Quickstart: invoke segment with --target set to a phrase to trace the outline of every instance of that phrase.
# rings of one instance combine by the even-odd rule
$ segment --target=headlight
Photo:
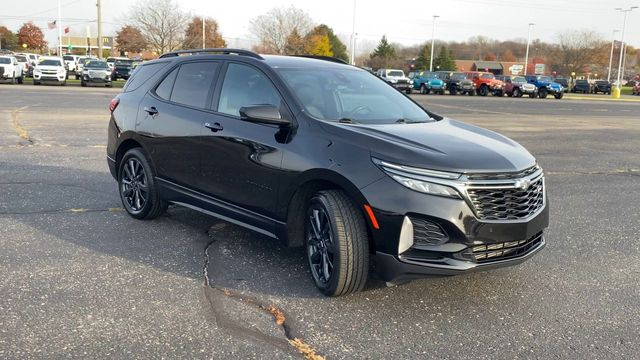
[[[41,70],[37,68],[36,68],[32,71],[35,71],[33,72],[37,74],[42,72],[41,71]]]
[[[461,174],[417,168],[394,164],[373,158],[373,162],[377,165],[389,176],[402,185],[408,188],[419,192],[438,196],[442,196],[451,198],[462,199],[457,190],[449,186],[437,183],[440,181],[447,180],[454,180],[459,178]]]

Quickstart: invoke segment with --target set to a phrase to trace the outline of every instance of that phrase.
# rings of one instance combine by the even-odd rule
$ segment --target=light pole
[[[527,75],[528,65],[529,49],[530,45],[531,31],[533,25],[534,27],[535,23],[529,23],[528,26],[528,31],[527,42],[525,58],[524,74],[525,76]]]
[[[352,27],[351,42],[351,46],[350,63],[355,66],[355,45],[356,41],[355,37],[356,37],[355,31],[356,13],[356,0],[354,0],[353,3],[353,12]]]
[[[202,49],[205,49],[206,47],[205,23],[205,19],[203,15],[202,20]]]
[[[619,91],[621,89],[622,73],[622,64],[624,53],[624,49],[625,45],[624,41],[626,22],[627,14],[634,9],[638,8],[638,6],[633,6],[626,9],[620,8],[616,8],[615,11],[620,11],[624,14],[623,19],[623,23],[621,37],[621,44],[619,64],[618,70],[617,83],[617,87]]]
[[[429,69],[431,73],[433,70],[433,63],[434,49],[435,35],[436,19],[439,18],[439,15],[433,15],[433,23],[432,32],[431,47],[430,64],[430,68]]]
[[[612,65],[612,59],[614,50],[615,38],[615,34],[620,31],[618,30],[613,30],[613,35],[611,48],[609,65],[608,70],[608,74],[607,81],[610,82],[611,71]]]

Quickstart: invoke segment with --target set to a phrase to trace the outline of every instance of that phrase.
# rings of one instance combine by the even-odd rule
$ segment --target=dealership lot
[[[300,357],[286,339],[299,338],[326,358],[631,358],[640,351],[638,340],[640,276],[640,194],[640,102],[428,96],[414,95],[414,99],[437,113],[496,130],[520,142],[535,155],[546,172],[551,206],[551,222],[545,250],[521,266],[451,278],[426,279],[391,288],[374,278],[364,292],[336,300],[320,296],[311,280],[302,250],[285,248],[273,240],[187,209],[174,207],[159,220],[144,222],[132,220],[120,208],[115,182],[108,173],[105,157],[108,102],[119,90],[0,85],[0,249],[0,358],[48,357],[151,357],[232,358]]]

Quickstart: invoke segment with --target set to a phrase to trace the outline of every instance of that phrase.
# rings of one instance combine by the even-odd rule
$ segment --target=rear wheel
[[[479,90],[478,93],[479,96],[487,96],[488,92],[488,88],[484,85],[482,85]]]
[[[521,97],[522,95],[522,94],[520,90],[521,89],[515,88],[513,91],[513,97]]]
[[[555,99],[562,99],[563,97],[563,92],[557,92],[559,93],[555,93],[554,96]]]
[[[133,148],[126,152],[119,164],[118,179],[119,194],[123,205],[128,214],[137,219],[152,219],[161,215],[167,209],[167,203],[160,198],[155,178],[155,171],[141,148]]]
[[[312,276],[316,285],[321,292],[328,296],[339,296],[357,292],[363,289],[368,277],[369,259],[368,237],[363,216],[353,203],[344,192],[336,190],[328,190],[317,193],[309,202],[306,213],[305,230],[307,256]]]

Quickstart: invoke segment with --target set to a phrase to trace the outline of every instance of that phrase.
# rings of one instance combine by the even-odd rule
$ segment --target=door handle
[[[144,111],[148,113],[149,115],[153,116],[158,114],[159,112],[156,107],[144,107]]]
[[[223,126],[219,123],[217,122],[213,124],[207,123],[205,123],[204,126],[214,132],[222,131],[223,130]]]

